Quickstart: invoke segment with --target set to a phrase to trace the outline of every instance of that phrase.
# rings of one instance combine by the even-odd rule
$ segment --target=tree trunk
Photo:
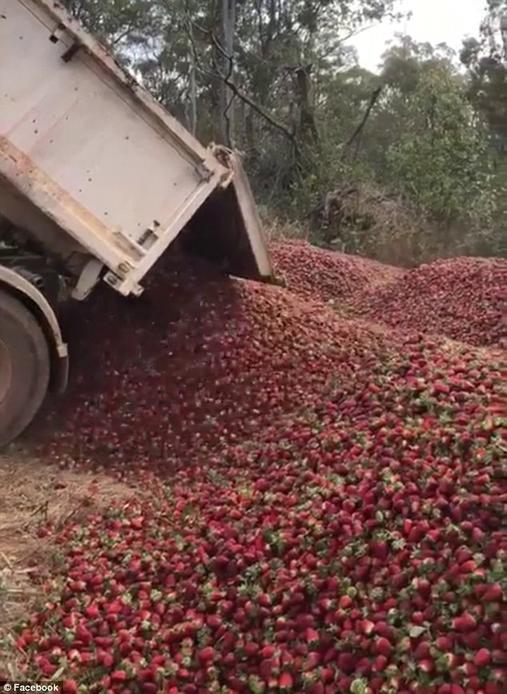
[[[194,47],[193,26],[191,21],[189,21],[189,28],[190,44],[189,48],[190,62],[189,89],[190,111],[190,115],[189,119],[190,123],[190,131],[195,137],[197,128],[197,119],[198,115],[197,110],[197,96],[196,73],[197,66],[194,51]]]
[[[234,81],[234,42],[236,22],[236,0],[222,0],[221,18],[222,22],[222,43],[224,51],[226,55],[222,56],[223,64],[222,68],[224,74],[228,76],[229,81]],[[235,137],[234,108],[234,93],[224,81],[221,88],[220,109],[221,132],[223,144],[233,148]]]
[[[308,145],[314,144],[318,139],[318,132],[315,118],[311,78],[310,74],[311,70],[311,66],[298,66],[295,71],[295,84],[299,114],[298,137],[301,142]]]
[[[250,154],[257,151],[256,137],[255,133],[254,114],[252,109],[244,109],[245,113],[244,121],[244,125],[245,137],[247,148]]]

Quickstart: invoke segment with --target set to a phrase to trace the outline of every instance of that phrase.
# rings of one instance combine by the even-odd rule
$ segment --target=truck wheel
[[[48,388],[50,373],[50,361],[48,345],[42,330],[32,313],[18,300],[9,294],[0,290],[0,446],[4,446],[20,434],[31,421],[42,403]]]

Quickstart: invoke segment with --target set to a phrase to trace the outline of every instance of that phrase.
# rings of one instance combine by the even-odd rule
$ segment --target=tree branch
[[[343,155],[345,155],[356,139],[360,138],[360,137],[370,115],[382,91],[382,86],[378,86],[372,93],[368,105],[360,122],[345,144]],[[357,148],[356,149],[356,156],[357,154]]]
[[[293,144],[297,149],[297,143],[294,133],[286,126],[266,111],[247,94],[242,91],[230,78],[232,73],[233,61],[232,56],[228,55],[214,33],[194,23],[196,29],[211,39],[213,45],[221,56],[225,58],[229,64],[228,74],[224,74],[220,69],[214,60],[214,69],[219,78],[228,86],[231,92],[245,103],[254,111],[263,118],[273,127],[283,133]]]
[[[366,31],[379,26],[380,22],[375,23],[367,25],[350,31],[349,33],[342,37],[340,37],[337,43],[342,44],[350,39],[355,37]]]
[[[120,42],[124,39],[134,30],[134,26],[129,26],[123,31],[115,38],[110,42],[110,47],[114,49]]]

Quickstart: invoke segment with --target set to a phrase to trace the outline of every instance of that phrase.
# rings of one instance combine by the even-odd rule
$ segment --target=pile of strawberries
[[[394,281],[403,275],[403,270],[365,258],[318,248],[304,241],[285,241],[272,243],[272,256],[276,272],[287,288],[308,299],[326,301],[352,301],[364,292]]]
[[[317,307],[278,287],[224,279],[202,264],[184,266],[179,259],[163,267],[141,300],[126,302],[107,289],[78,310],[67,327],[74,368],[68,392],[54,404],[47,417],[50,440],[43,447],[53,460],[107,465],[109,472],[161,468],[165,472],[179,461],[192,462],[196,456],[202,458],[230,443],[254,436],[282,413],[298,410],[337,379],[358,369],[366,345],[380,349],[382,342],[374,330],[337,319],[333,312],[321,305]]]
[[[275,266],[289,289],[303,297],[332,303],[342,315],[366,319],[405,331],[415,331],[444,336],[478,346],[507,346],[507,323],[505,307],[507,303],[507,260],[492,258],[475,258],[463,257],[436,261],[411,270],[403,270],[363,258],[315,248],[307,242],[292,242],[274,243],[273,254]]]
[[[22,630],[17,646],[32,651],[31,662],[47,677],[60,670],[89,691],[145,691],[192,692],[346,692],[415,691],[500,693],[504,687],[506,634],[502,626],[507,540],[500,523],[504,492],[501,481],[502,444],[499,426],[501,367],[468,350],[420,339],[400,344],[398,353],[354,374],[298,414],[283,418],[248,442],[227,446],[205,463],[186,466],[183,460],[170,481],[154,485],[153,500],[116,509],[83,525],[68,526],[59,538],[66,561],[56,582],[57,596]]]
[[[414,330],[443,335],[475,345],[507,347],[507,261],[499,259],[467,258],[463,257],[447,260],[440,260],[407,272],[396,281],[371,293],[362,299],[364,313],[371,318],[405,330]]]
[[[149,494],[57,532],[45,527],[59,546],[61,567],[44,586],[48,602],[21,627],[17,642],[28,676],[65,679],[65,692],[167,692],[177,694],[291,692],[372,694],[379,692],[458,694],[499,694],[507,689],[505,616],[507,536],[501,524],[506,497],[501,468],[506,453],[502,353],[345,319],[318,300],[306,300],[283,289],[222,279],[203,266],[174,263],[159,271],[144,300],[128,307],[110,292],[81,312],[72,330],[79,348],[72,387],[66,399],[51,413],[53,435],[43,437],[43,445],[60,463],[107,464],[111,470],[135,476]]]

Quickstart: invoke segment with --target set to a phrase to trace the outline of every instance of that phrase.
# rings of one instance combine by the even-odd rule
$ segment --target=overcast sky
[[[381,56],[385,49],[385,42],[394,38],[394,34],[400,32],[409,34],[419,42],[427,41],[434,44],[445,42],[453,48],[459,50],[463,38],[467,35],[478,35],[479,26],[485,14],[485,0],[398,0],[398,9],[404,13],[412,12],[412,18],[397,24],[386,21],[378,26],[365,31],[349,42],[357,48],[361,65],[375,72]]]

